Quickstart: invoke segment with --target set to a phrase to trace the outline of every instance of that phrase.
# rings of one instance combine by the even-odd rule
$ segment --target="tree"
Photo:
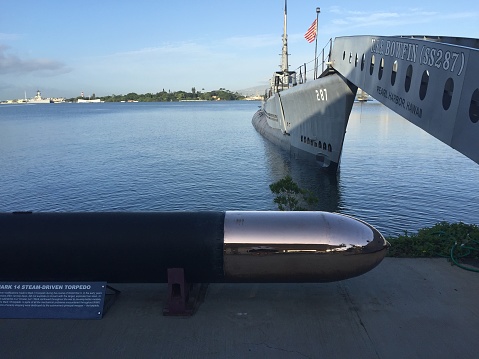
[[[115,95],[100,97],[100,99],[106,102],[135,101],[145,102],[168,101],[195,100],[199,99],[204,100],[240,100],[245,97],[236,92],[234,93],[228,90],[223,89],[209,92],[200,92],[194,87],[192,87],[192,92],[188,93],[184,91],[179,91],[173,92],[169,89],[167,93],[164,88],[162,91],[155,94],[150,93],[142,94],[131,92],[126,95]]]
[[[131,92],[126,95],[126,100],[138,100],[139,95],[137,93]]]
[[[274,183],[269,186],[272,193],[276,195],[274,202],[278,205],[278,209],[282,211],[306,211],[318,202],[318,200],[311,191],[300,188],[288,174],[285,177]]]
[[[175,92],[176,99],[179,101],[180,101],[186,98],[186,92],[182,91],[179,91]]]

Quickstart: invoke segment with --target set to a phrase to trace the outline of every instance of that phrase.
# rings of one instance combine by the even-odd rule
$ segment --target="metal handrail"
[[[294,71],[290,72],[292,79],[291,83],[293,87],[300,84],[306,83],[312,72],[313,79],[318,79],[325,69],[325,65],[329,65],[333,41],[332,37],[321,50],[318,56],[314,59],[300,66]],[[274,82],[270,88],[265,90],[264,99],[271,97],[273,93],[280,92],[285,89],[289,88],[290,84],[289,81],[285,85],[280,77],[275,77]],[[321,64],[321,72],[319,72],[319,64]]]
[[[313,73],[313,79],[317,79],[321,73],[323,73],[325,69],[325,65],[329,62],[332,46],[332,38],[327,43],[322,49],[319,54],[318,57],[300,66],[295,70],[296,74],[296,82],[299,84],[305,83],[309,77],[307,74]],[[318,74],[319,67],[319,63],[321,63],[321,72]],[[307,66],[312,64],[313,62],[313,66]]]

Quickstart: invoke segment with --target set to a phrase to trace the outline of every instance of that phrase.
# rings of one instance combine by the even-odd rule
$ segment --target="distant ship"
[[[27,99],[26,102],[29,103],[38,104],[49,103],[53,103],[53,100],[49,98],[42,98],[41,93],[38,89],[36,95],[31,99]]]
[[[101,103],[105,101],[101,101],[101,99],[97,98],[99,99],[83,99],[79,98],[78,100],[77,98],[77,103]]]
[[[270,83],[270,88],[266,91],[261,108],[254,114],[252,122],[257,131],[267,139],[289,152],[293,158],[310,158],[320,167],[334,172],[338,170],[348,120],[356,95],[357,87],[342,76],[329,66],[318,76],[314,75],[314,79],[306,81],[306,65],[300,69],[298,74],[294,71],[289,71],[286,23],[287,23],[287,11],[285,4],[284,17],[284,26],[281,71],[275,72]],[[313,72],[317,73],[317,61]]]
[[[357,95],[356,100],[360,102],[366,102],[370,100],[370,98],[368,94],[363,90],[362,89],[358,89],[358,91]]]

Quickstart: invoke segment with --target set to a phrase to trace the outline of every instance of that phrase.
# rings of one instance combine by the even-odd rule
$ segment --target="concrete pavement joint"
[[[359,308],[355,305],[352,299],[346,286],[342,285],[342,283],[339,284],[339,285],[343,292],[343,297],[348,304],[350,305],[350,309],[355,315],[360,325],[363,329],[369,341],[372,348],[373,348],[377,358],[380,358],[380,356],[367,329],[364,323],[363,322],[359,312]]]

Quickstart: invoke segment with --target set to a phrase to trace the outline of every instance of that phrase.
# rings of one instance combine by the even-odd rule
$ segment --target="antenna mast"
[[[284,13],[284,30],[283,37],[282,56],[281,69],[283,73],[283,86],[284,86],[288,87],[289,83],[289,72],[288,55],[287,34],[287,0],[285,0]]]

